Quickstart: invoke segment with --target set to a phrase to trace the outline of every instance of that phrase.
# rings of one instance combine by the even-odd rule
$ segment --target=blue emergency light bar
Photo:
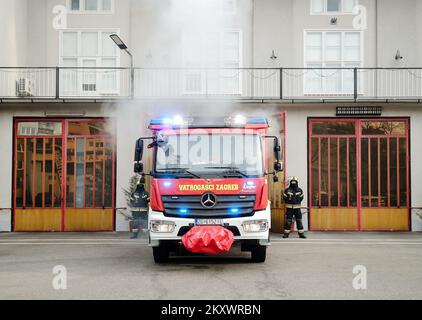
[[[158,118],[150,120],[150,126],[155,126],[184,127],[242,127],[248,125],[268,125],[268,119],[263,117],[247,118],[242,116],[238,116],[222,118],[223,117],[213,118],[208,117],[206,118],[184,118],[180,116],[177,116],[172,118],[164,117],[166,118]]]

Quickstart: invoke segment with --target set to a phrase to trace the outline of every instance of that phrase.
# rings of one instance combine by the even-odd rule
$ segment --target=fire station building
[[[0,151],[3,156],[0,165],[0,231],[126,231],[130,224],[119,211],[128,206],[125,192],[133,173],[133,149],[136,138],[149,134],[147,126],[151,118],[182,116],[196,117],[241,115],[269,118],[271,134],[280,137],[283,147],[284,170],[277,184],[268,179],[272,209],[272,230],[279,233],[283,230],[284,212],[282,193],[289,176],[297,176],[305,195],[303,207],[305,229],[316,231],[422,231],[422,120],[422,2],[415,0],[198,0],[157,1],[153,0],[0,0],[0,28],[3,39],[0,54]],[[122,49],[109,37],[116,33],[128,48]],[[151,157],[147,156],[144,167],[151,170]]]

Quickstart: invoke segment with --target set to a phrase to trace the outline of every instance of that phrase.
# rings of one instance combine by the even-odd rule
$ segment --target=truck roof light
[[[242,115],[236,115],[234,116],[225,118],[225,124],[228,126],[241,127],[249,125],[268,125],[268,120],[265,118],[247,118]]]
[[[246,124],[246,118],[242,115],[236,115],[233,120],[233,123],[237,125]]]
[[[268,122],[267,118],[251,118],[247,120],[247,123],[250,124],[268,124]]]
[[[188,118],[180,116],[181,115],[177,115],[172,118],[167,117],[165,118],[151,119],[150,124],[151,125],[171,126],[187,126],[191,124],[193,120],[192,118]]]

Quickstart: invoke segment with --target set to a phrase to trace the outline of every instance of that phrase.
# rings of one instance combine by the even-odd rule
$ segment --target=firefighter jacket
[[[130,198],[131,211],[138,211],[147,212],[148,210],[150,198],[149,193],[142,188],[138,187],[137,188],[131,195]]]
[[[300,209],[301,207],[301,203],[304,197],[302,189],[297,186],[294,187],[290,186],[284,191],[283,197],[285,201],[286,205],[286,208]]]

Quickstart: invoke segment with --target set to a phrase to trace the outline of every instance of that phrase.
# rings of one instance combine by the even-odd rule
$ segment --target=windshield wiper
[[[240,175],[247,178],[248,177],[249,177],[246,173],[242,172],[239,168],[230,166],[211,166],[207,167],[204,168],[208,169],[226,169],[228,170],[224,172],[230,174],[230,173],[234,173],[238,175]]]
[[[186,173],[194,177],[199,178],[203,178],[197,174],[194,173],[190,171],[186,168],[174,167],[176,168],[169,168],[159,169],[161,170],[156,172],[176,173]]]

